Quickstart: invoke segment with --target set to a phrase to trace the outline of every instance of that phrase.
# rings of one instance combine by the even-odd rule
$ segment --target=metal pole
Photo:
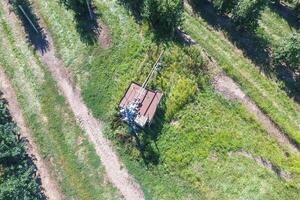
[[[33,27],[36,32],[36,33],[40,33],[39,32],[33,23],[24,10],[21,5],[18,5],[18,6],[24,15],[30,23],[32,27]]]
[[[158,66],[159,61],[161,58],[164,52],[164,49],[161,53],[153,66],[151,71],[146,79],[143,84],[136,97],[136,99],[139,99],[141,95],[144,91],[149,81],[152,77],[154,73],[156,70],[157,64]]]
[[[91,21],[93,18],[93,17],[90,5],[89,0],[86,0],[86,2],[88,9]]]

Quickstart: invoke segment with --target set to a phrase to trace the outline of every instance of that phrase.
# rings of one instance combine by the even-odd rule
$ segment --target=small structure
[[[158,106],[160,102],[163,95],[162,93],[157,91],[144,89],[142,86],[137,83],[134,82],[133,81],[127,89],[119,104],[119,109],[121,110],[127,107],[133,102],[134,102],[137,97],[139,98],[139,101],[137,109],[137,114],[134,119],[134,122],[142,128],[144,128],[147,123],[150,124],[152,121],[156,112]]]
[[[137,129],[136,125],[142,128],[144,128],[146,124],[150,124],[152,121],[156,112],[158,106],[160,102],[163,95],[161,92],[146,89],[149,82],[156,72],[160,71],[161,63],[160,61],[163,54],[163,51],[153,66],[149,74],[143,84],[144,85],[139,85],[138,83],[132,82],[127,89],[125,93],[120,101],[119,106],[119,112],[121,120],[125,122],[129,125],[130,133],[137,134]]]

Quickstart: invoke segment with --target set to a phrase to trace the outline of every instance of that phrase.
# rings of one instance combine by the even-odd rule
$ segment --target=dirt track
[[[58,188],[58,185],[54,179],[52,179],[48,170],[46,164],[39,154],[36,146],[31,136],[30,130],[27,127],[22,115],[22,113],[18,104],[16,95],[13,88],[7,78],[4,72],[0,66],[0,89],[3,93],[4,98],[8,101],[8,106],[10,113],[14,120],[17,124],[20,129],[20,133],[22,137],[26,138],[28,140],[27,149],[28,154],[32,157],[34,162],[38,169],[37,173],[41,180],[42,186],[44,190],[46,196],[50,199],[57,200],[62,199],[61,194]]]
[[[203,50],[202,53],[205,59],[212,77],[212,84],[217,92],[221,94],[225,97],[229,99],[238,101],[243,104],[246,109],[249,113],[253,114],[257,120],[268,133],[271,136],[276,139],[276,140],[281,147],[284,148],[287,146],[294,152],[297,153],[299,152],[299,148],[275,125],[267,115],[260,110],[257,106],[240,88],[236,82],[229,77],[219,68],[217,63]]]
[[[102,127],[100,123],[94,118],[87,107],[82,100],[81,95],[79,89],[75,87],[71,80],[70,80],[67,72],[64,67],[62,62],[55,57],[55,51],[54,51],[52,38],[47,34],[48,41],[50,45],[49,50],[43,54],[39,53],[41,61],[47,66],[53,77],[56,82],[59,89],[66,99],[70,106],[78,122],[88,135],[91,142],[94,144],[96,151],[100,158],[106,170],[107,175],[109,179],[113,184],[121,193],[126,199],[144,199],[143,193],[139,186],[124,167],[119,160],[111,144],[104,136],[102,132]]]

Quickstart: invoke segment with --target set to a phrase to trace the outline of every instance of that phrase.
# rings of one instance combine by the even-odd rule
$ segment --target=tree
[[[296,17],[300,22],[300,1],[298,1],[294,9],[294,12]]]
[[[20,138],[15,123],[13,123],[5,103],[4,103],[3,99],[0,99],[0,173],[0,199],[22,199],[26,200],[41,199],[45,199],[45,195],[43,194],[41,186],[37,179],[35,166],[32,164],[32,160],[26,152],[25,148],[25,144],[24,140]]]
[[[236,24],[237,28],[237,29],[242,30],[253,31],[257,28],[258,24],[258,20],[260,19],[261,13],[261,12],[264,8],[267,2],[266,0],[240,0],[233,10],[232,21]]]
[[[274,53],[274,60],[276,64],[281,64],[289,66],[297,69],[300,70],[300,33],[295,33],[286,38],[275,48]]]
[[[154,29],[163,35],[167,35],[169,36],[174,34],[175,30],[182,22],[183,18],[182,13],[183,15],[183,1],[181,0],[145,0],[145,11],[144,15]]]
[[[213,5],[218,12],[225,13],[230,13],[233,9],[237,3],[237,0],[212,0]]]

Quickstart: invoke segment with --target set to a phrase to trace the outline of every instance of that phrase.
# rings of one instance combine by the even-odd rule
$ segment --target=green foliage
[[[234,7],[237,3],[237,0],[212,0],[212,2],[216,10],[222,13],[230,13]]]
[[[154,29],[159,33],[163,35],[173,35],[176,28],[181,25],[183,18],[182,19],[183,9],[183,1],[181,0],[145,0],[145,11],[144,15]]]
[[[237,29],[241,30],[254,31],[258,26],[258,20],[259,20],[261,16],[261,12],[264,8],[266,4],[267,1],[263,0],[240,0],[233,10],[232,16],[233,22],[237,25]]]
[[[179,111],[184,105],[188,103],[195,94],[197,90],[197,86],[196,85],[192,80],[185,78],[180,78],[172,90],[167,101],[166,116],[167,119],[171,119],[175,113]]]
[[[38,178],[35,173],[36,170],[34,166],[31,164],[32,162],[26,152],[25,147],[25,142],[20,137],[17,131],[16,125],[13,123],[3,99],[1,99],[0,102],[0,165],[2,168],[0,178],[0,199],[40,199],[44,199],[41,186],[38,181]]]
[[[284,64],[297,69],[300,70],[300,33],[295,33],[287,37],[282,41],[279,44],[276,48],[274,52],[274,59],[277,64]]]
[[[300,20],[300,0],[296,5],[294,9],[294,12],[297,19]]]

